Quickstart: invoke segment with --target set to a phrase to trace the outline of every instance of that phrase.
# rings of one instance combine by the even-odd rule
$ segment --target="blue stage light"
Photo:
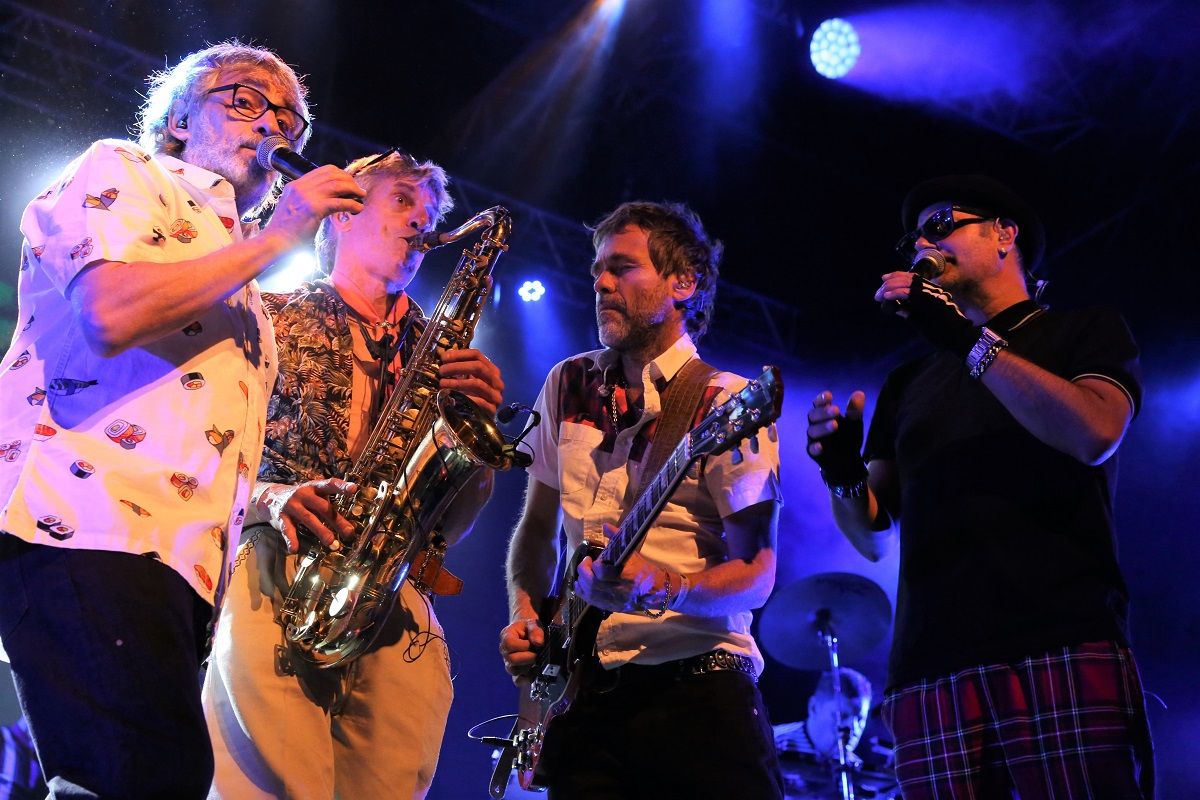
[[[850,23],[840,18],[832,18],[821,23],[814,32],[810,44],[810,58],[817,72],[830,79],[836,79],[845,76],[852,68],[860,55],[861,49],[858,34]]]
[[[536,302],[540,300],[545,293],[546,289],[540,281],[536,280],[525,281],[518,290],[518,294],[524,302]]]

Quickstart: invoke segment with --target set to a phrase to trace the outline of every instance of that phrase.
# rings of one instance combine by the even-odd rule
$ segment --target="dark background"
[[[0,274],[0,335],[13,328],[21,210],[91,139],[127,135],[147,72],[230,35],[270,46],[308,75],[316,132],[307,156],[338,163],[394,142],[444,165],[457,182],[454,225],[474,211],[502,201],[515,212],[513,248],[496,269],[499,294],[481,323],[476,341],[503,367],[508,399],[532,402],[549,365],[594,343],[586,234],[581,225],[628,198],[686,200],[727,245],[716,325],[701,345],[707,359],[749,375],[768,362],[782,365],[788,388],[783,471],[787,500],[780,531],[779,588],[815,573],[838,570],[867,575],[894,598],[896,557],[873,565],[858,558],[834,528],[816,472],[801,453],[804,408],[819,389],[876,391],[889,367],[913,349],[908,329],[881,314],[870,296],[893,262],[900,199],[917,180],[949,172],[985,172],[1011,183],[1040,209],[1049,235],[1046,301],[1063,308],[1099,302],[1120,307],[1141,344],[1147,394],[1122,450],[1118,516],[1121,556],[1133,599],[1133,634],[1150,700],[1163,798],[1192,796],[1200,787],[1190,753],[1200,725],[1197,691],[1196,474],[1200,466],[1200,326],[1194,313],[1197,211],[1200,4],[1191,2],[907,3],[759,0],[629,0],[621,4],[555,0],[396,2],[41,2],[34,6],[0,0],[0,248],[13,266]],[[468,581],[463,596],[438,602],[456,672],[456,697],[431,798],[485,797],[489,749],[465,739],[470,724],[512,711],[512,691],[496,654],[497,632],[505,621],[502,558],[525,479],[506,473],[473,535],[451,553],[452,567]],[[818,76],[808,61],[809,37],[820,21],[835,14],[860,25],[863,58],[843,82]],[[801,718],[816,674],[771,661],[762,684],[775,722]],[[430,256],[411,292],[429,309],[456,259],[449,247]],[[852,663],[882,691],[885,642]],[[540,305],[518,303],[517,282],[536,276],[550,289]]]

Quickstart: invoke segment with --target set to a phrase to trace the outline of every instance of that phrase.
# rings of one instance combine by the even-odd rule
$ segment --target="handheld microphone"
[[[317,168],[315,164],[290,148],[290,143],[285,137],[278,135],[271,135],[262,139],[256,150],[256,158],[259,165],[268,170],[275,170],[289,180],[294,180]]]
[[[944,274],[946,263],[945,258],[941,252],[935,248],[924,248],[915,253],[909,267],[909,272],[915,273],[927,281]],[[885,313],[896,314],[905,306],[901,301],[892,300],[881,303],[881,308]]]
[[[941,252],[934,248],[924,248],[915,254],[909,268],[909,272],[915,272],[926,280],[930,280],[943,274],[946,266],[945,258]]]

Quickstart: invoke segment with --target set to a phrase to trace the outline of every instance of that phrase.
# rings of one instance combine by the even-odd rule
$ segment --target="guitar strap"
[[[676,374],[662,393],[662,410],[658,418],[654,438],[642,467],[639,485],[634,497],[639,497],[649,481],[655,477],[687,432],[691,429],[696,410],[711,378],[719,371],[697,357],[688,361]]]

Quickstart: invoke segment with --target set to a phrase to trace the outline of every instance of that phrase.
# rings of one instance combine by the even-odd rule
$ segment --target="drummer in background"
[[[840,711],[834,696],[832,676],[828,671],[822,673],[815,690],[809,700],[806,720],[774,725],[776,747],[782,758],[789,753],[811,755],[821,759],[838,760],[839,727],[844,724],[848,725],[849,731],[846,743],[847,761],[857,768],[862,760],[852,754],[864,731],[872,697],[872,688],[868,679],[858,671],[841,666],[841,694]]]

